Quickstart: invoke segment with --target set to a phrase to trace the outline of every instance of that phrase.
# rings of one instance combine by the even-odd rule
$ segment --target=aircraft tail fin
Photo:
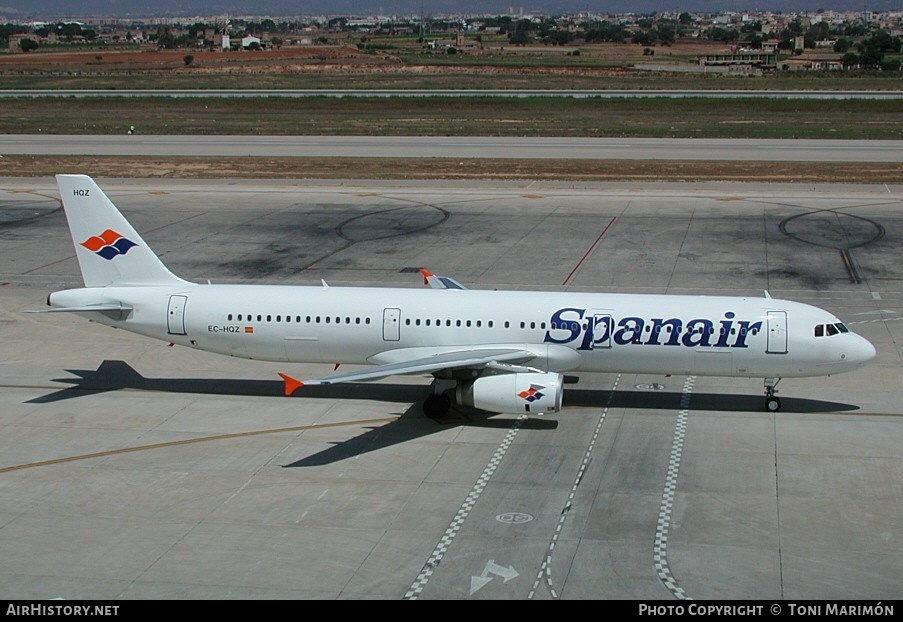
[[[90,176],[82,175],[56,175],[57,182],[84,281],[86,287],[172,285],[186,282],[170,272]]]

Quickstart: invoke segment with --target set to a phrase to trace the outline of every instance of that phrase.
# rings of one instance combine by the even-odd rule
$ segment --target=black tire
[[[425,415],[432,419],[437,419],[445,415],[449,411],[451,404],[449,396],[445,393],[439,394],[431,393],[425,400],[422,407]]]

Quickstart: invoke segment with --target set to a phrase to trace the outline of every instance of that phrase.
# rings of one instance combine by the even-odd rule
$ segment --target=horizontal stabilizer
[[[118,321],[125,319],[132,311],[134,307],[118,302],[73,306],[56,307],[52,308],[35,310],[27,310],[26,313],[89,313],[103,313],[112,319]]]
[[[89,312],[116,311],[126,312],[131,311],[133,307],[129,305],[119,304],[102,304],[98,305],[90,305],[74,307],[63,307],[46,309],[32,310],[24,311],[27,313],[45,313],[68,312],[76,313]]]

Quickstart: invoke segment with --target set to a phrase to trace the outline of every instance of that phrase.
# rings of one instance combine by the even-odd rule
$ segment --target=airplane
[[[860,368],[876,357],[875,347],[829,312],[807,304],[770,298],[684,295],[471,290],[452,279],[421,270],[427,289],[321,286],[290,286],[193,283],[172,274],[89,175],[56,175],[57,181],[85,287],[49,293],[46,312],[72,312],[106,325],[191,348],[248,359],[295,363],[350,364],[367,367],[301,381],[282,373],[285,395],[292,395],[300,386],[374,380],[394,375],[433,375],[433,382],[422,408],[427,417],[440,418],[454,403],[495,413],[538,414],[561,412],[564,387],[577,371],[762,378],[768,412],[782,407],[775,388],[782,378],[827,376]]]

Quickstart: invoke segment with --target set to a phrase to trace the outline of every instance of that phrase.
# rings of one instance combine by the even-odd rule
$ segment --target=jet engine
[[[455,391],[457,402],[462,405],[474,407],[491,412],[515,414],[523,413],[538,414],[560,411],[562,405],[564,378],[562,374],[556,373],[529,372],[525,373],[505,373],[480,377],[471,382],[459,382]]]

